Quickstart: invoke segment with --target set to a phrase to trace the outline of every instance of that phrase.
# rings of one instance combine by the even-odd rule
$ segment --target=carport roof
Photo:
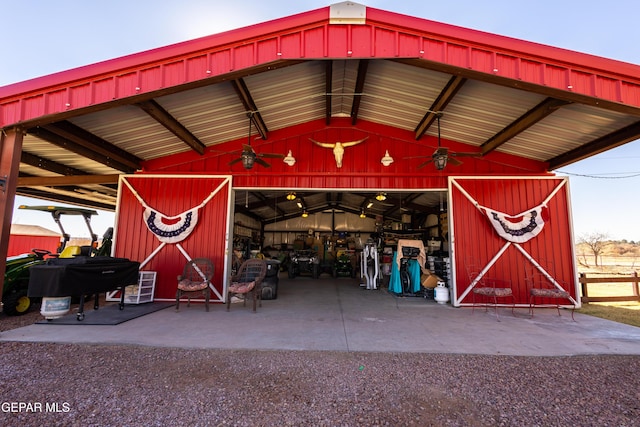
[[[70,70],[0,88],[0,128],[25,131],[17,194],[113,210],[116,202],[116,175],[144,169],[145,162],[188,151],[203,153],[220,144],[247,138],[247,112],[254,113],[254,124],[263,138],[268,139],[270,132],[318,120],[349,119],[353,125],[361,120],[412,132],[416,140],[436,133],[436,113],[442,113],[442,138],[464,144],[485,157],[495,151],[546,164],[552,170],[640,138],[640,66],[367,7],[349,1],[287,17]]]

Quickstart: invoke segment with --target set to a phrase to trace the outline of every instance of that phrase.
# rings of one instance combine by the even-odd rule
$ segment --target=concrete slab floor
[[[569,310],[561,310],[561,316],[553,309],[536,309],[534,317],[530,317],[527,308],[516,308],[514,317],[509,308],[499,308],[499,322],[493,310],[458,308],[423,298],[394,296],[384,289],[364,290],[356,279],[322,277],[318,279],[299,277],[294,279],[280,278],[277,300],[263,300],[263,306],[254,314],[249,305],[233,304],[229,313],[222,304],[213,304],[207,313],[202,304],[182,305],[179,313],[172,307],[113,326],[36,324],[0,333],[0,341],[106,344],[125,344],[166,347],[273,350],[325,350],[355,352],[399,352],[542,356],[558,356],[588,354],[640,354],[640,328],[576,313],[574,322]]]

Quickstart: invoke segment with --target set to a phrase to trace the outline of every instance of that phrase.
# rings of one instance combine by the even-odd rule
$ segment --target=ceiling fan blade
[[[236,163],[241,161],[243,159],[241,158],[237,158],[228,163],[228,165],[232,165]]]
[[[430,163],[433,162],[433,159],[430,159],[426,161],[417,166],[417,169],[420,169],[424,167]]]
[[[264,167],[271,167],[271,165],[258,157],[255,160],[255,162],[263,166]]]
[[[281,159],[285,157],[286,156],[282,154],[272,153],[262,153],[257,155],[260,157],[269,158],[281,158]]]
[[[454,166],[458,166],[464,163],[450,156],[448,158],[448,163],[454,165]]]

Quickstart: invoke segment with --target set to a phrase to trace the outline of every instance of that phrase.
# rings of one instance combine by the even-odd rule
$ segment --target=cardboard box
[[[442,280],[441,278],[434,274],[424,274],[424,272],[421,276],[421,283],[424,288],[434,289],[437,285],[437,282]]]

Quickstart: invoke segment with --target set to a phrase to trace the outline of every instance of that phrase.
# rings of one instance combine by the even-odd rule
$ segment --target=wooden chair
[[[561,315],[559,310],[561,301],[566,300],[572,307],[571,315],[574,322],[575,304],[568,291],[564,289],[569,287],[563,282],[558,282],[554,276],[555,272],[549,263],[541,264],[546,266],[548,275],[543,274],[532,265],[525,267],[525,280],[529,293],[529,311],[530,317],[533,317],[534,307],[556,307],[559,316]],[[535,299],[545,299],[555,301],[555,304],[535,304]],[[559,285],[565,288],[557,287]]]
[[[188,261],[184,267],[183,273],[177,277],[178,282],[176,294],[176,311],[179,310],[180,299],[185,296],[187,297],[187,306],[190,306],[190,301],[193,296],[203,296],[205,300],[205,306],[207,313],[209,310],[210,292],[209,288],[214,272],[214,267],[212,261],[206,258],[198,258]]]
[[[226,303],[228,312],[230,307],[232,295],[242,294],[244,297],[243,305],[246,306],[246,299],[251,293],[253,300],[253,312],[256,312],[256,302],[261,308],[262,294],[262,284],[267,272],[267,265],[266,261],[259,259],[250,259],[243,262],[235,275],[230,278],[230,283],[228,289]]]
[[[484,276],[480,278],[472,290],[472,313],[476,306],[485,307],[486,312],[491,305],[495,312],[497,321],[500,321],[498,310],[498,299],[511,299],[511,307],[512,315],[515,316],[515,297],[513,293],[510,281]],[[467,264],[466,266],[470,284],[474,282],[479,277],[482,270],[471,264]],[[476,297],[478,297],[484,302],[476,302]]]

